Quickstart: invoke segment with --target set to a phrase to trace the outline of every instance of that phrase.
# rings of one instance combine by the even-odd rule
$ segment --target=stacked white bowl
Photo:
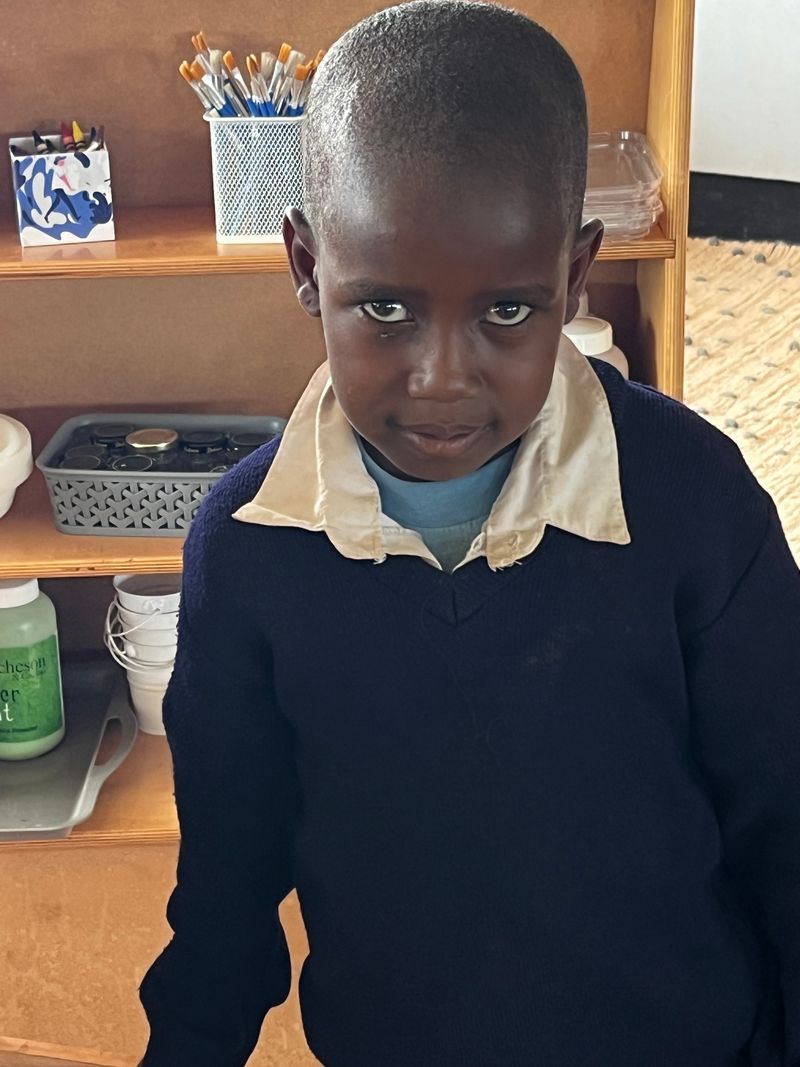
[[[17,488],[29,477],[33,469],[32,447],[30,433],[23,424],[7,415],[0,415],[0,518],[8,512],[13,502]]]
[[[173,669],[177,646],[177,625],[180,596],[181,575],[122,574],[114,577],[115,598],[109,606],[105,627],[105,644],[112,656],[126,671],[133,705],[140,729],[145,733],[164,734],[162,702]]]

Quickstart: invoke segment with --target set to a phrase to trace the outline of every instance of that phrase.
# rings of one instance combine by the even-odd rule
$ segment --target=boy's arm
[[[255,1047],[266,1011],[287,999],[292,972],[285,937],[277,915],[278,904],[292,888],[290,834],[294,796],[294,765],[290,729],[275,705],[268,645],[247,611],[246,568],[221,539],[213,514],[196,518],[186,543],[176,664],[164,701],[164,722],[174,764],[175,795],[181,834],[176,885],[166,911],[174,937],[144,977],[139,992],[151,1029],[143,1067],[242,1067]]]
[[[785,1018],[784,1027],[785,1067],[800,1067],[800,574],[787,545],[774,505],[769,501],[769,522],[764,538],[721,613],[688,643],[686,659],[699,759],[710,784],[723,837],[725,865],[751,907],[754,920],[769,945],[776,961]]]

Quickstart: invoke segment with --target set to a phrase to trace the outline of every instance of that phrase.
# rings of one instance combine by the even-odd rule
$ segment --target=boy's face
[[[491,178],[438,189],[421,180],[383,181],[361,176],[349,189],[337,190],[336,233],[325,232],[318,242],[300,211],[291,208],[284,221],[284,236],[298,298],[308,313],[321,316],[334,392],[346,416],[382,467],[405,478],[446,481],[475,471],[519,438],[541,410],[550,387],[563,323],[574,316],[587,272],[603,238],[599,221],[585,226],[576,244],[565,236],[563,222],[555,205],[537,201],[523,184]]]

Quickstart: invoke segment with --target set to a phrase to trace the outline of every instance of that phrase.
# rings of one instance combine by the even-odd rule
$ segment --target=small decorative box
[[[115,236],[112,202],[109,157],[107,148],[37,153],[33,139],[28,136],[9,139],[9,148],[20,241],[23,246],[35,246],[113,240]],[[62,144],[59,134],[47,134],[44,139],[57,146]]]

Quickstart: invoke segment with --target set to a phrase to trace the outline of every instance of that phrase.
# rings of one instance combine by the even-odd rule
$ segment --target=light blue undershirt
[[[366,470],[378,486],[382,511],[403,527],[417,532],[446,572],[452,571],[464,557],[470,545],[481,529],[510,471],[516,452],[516,446],[470,474],[454,479],[436,482],[403,480],[385,471],[368,455],[360,438],[356,435]]]

